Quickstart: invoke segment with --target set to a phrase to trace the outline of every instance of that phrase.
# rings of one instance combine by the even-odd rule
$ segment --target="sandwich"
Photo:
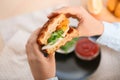
[[[51,54],[55,52],[57,50],[62,46],[66,44],[67,42],[72,40],[74,38],[79,36],[79,35],[78,31],[74,28],[73,27],[69,27],[69,19],[63,14],[61,14],[53,18],[48,20],[43,26],[39,34],[38,38],[37,42],[38,40],[38,44],[42,46],[41,49],[44,53]]]

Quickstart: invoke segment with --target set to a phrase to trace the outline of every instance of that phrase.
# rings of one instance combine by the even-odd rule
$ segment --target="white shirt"
[[[97,39],[97,43],[98,43],[102,45],[106,45],[108,47],[120,52],[120,23],[111,23],[103,22],[104,26],[104,31],[102,35]]]

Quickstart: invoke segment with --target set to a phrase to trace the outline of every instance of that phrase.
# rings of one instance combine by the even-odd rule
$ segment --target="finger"
[[[38,38],[41,28],[39,28],[35,30],[31,35],[29,39],[29,40],[33,40]]]
[[[54,11],[46,17],[50,18],[49,19],[53,18],[60,14],[59,11],[64,8],[65,8],[67,7],[63,7]]]
[[[33,45],[32,42],[31,44],[29,40],[26,45],[26,52],[28,57],[32,55],[30,54],[33,53]]]
[[[51,19],[57,16],[58,15],[60,14],[58,13],[54,13],[54,12],[50,14],[47,16],[50,20]]]
[[[29,43],[27,43],[26,46],[26,51],[28,57],[29,55],[29,54],[31,51],[31,47]]]
[[[82,27],[84,20],[82,17],[78,24],[76,29],[77,29],[79,33],[79,37],[82,37],[82,34],[80,33],[83,33],[81,28],[85,27],[83,25]]]
[[[37,43],[37,39],[39,35],[41,28],[39,28],[33,32],[29,38],[27,44],[31,44],[29,45],[36,43]]]
[[[81,18],[81,16],[78,12],[78,11],[73,10],[76,8],[72,8],[66,7],[64,8],[62,8],[55,11],[51,13],[48,17],[50,19],[55,16],[59,14],[64,14],[69,18],[70,17],[77,18],[79,21]]]
[[[28,60],[35,60],[36,59],[40,61],[41,62],[45,61],[45,58],[41,51],[40,52],[39,45],[36,43],[32,43],[32,44],[28,42],[26,46],[26,51]]]
[[[40,48],[38,44],[36,43],[34,44],[33,45],[33,51],[37,58],[41,61],[45,60],[45,56],[44,55],[40,50]]]
[[[40,32],[41,28],[39,28],[35,30],[33,34],[34,34],[38,36]]]
[[[35,38],[34,40],[35,36],[31,35],[27,42],[26,46],[26,50],[27,56],[30,56],[31,52],[33,52],[32,49],[33,48],[32,44],[35,43],[36,43],[36,39]]]
[[[48,16],[49,19],[51,19],[55,17],[60,14],[65,14],[67,18],[71,18],[69,17],[75,18],[79,21],[80,21],[82,16],[79,15],[79,14],[67,12],[54,12],[49,15]]]
[[[48,55],[48,59],[51,61],[54,61],[55,59],[55,53],[55,52]]]
[[[81,26],[83,24],[84,20],[81,16],[80,22],[79,20],[77,27],[78,26],[77,28],[79,28],[79,26]]]
[[[38,43],[37,42],[37,38],[39,34],[40,30],[40,28],[38,29],[32,33],[32,34],[28,40],[27,44],[26,45],[26,50],[27,56],[31,55],[31,52],[34,52],[32,51],[33,45],[34,44]]]

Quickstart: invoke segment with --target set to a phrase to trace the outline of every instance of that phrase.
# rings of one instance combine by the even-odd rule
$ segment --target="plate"
[[[74,51],[69,54],[64,55],[66,54],[58,54],[57,51],[55,56],[56,60],[57,72],[57,78],[58,76],[59,80],[84,80],[94,72],[97,68],[100,62],[100,57],[101,59],[100,53],[94,60],[90,61],[85,61],[80,59],[75,55]]]
[[[56,52],[60,53],[61,54],[68,54],[74,51],[75,47],[75,45],[74,45],[70,48],[69,49],[66,53],[64,50],[60,49],[59,48]]]

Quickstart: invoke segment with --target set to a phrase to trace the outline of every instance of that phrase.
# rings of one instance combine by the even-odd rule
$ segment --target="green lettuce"
[[[73,38],[72,40],[68,42],[63,46],[59,49],[61,49],[66,52],[72,47],[73,47],[75,43],[76,43],[79,38]]]
[[[62,34],[65,32],[62,30],[58,30],[52,33],[50,38],[49,38],[47,42],[48,42],[48,44],[54,45],[52,44],[56,43],[56,41],[60,38],[62,38]]]

